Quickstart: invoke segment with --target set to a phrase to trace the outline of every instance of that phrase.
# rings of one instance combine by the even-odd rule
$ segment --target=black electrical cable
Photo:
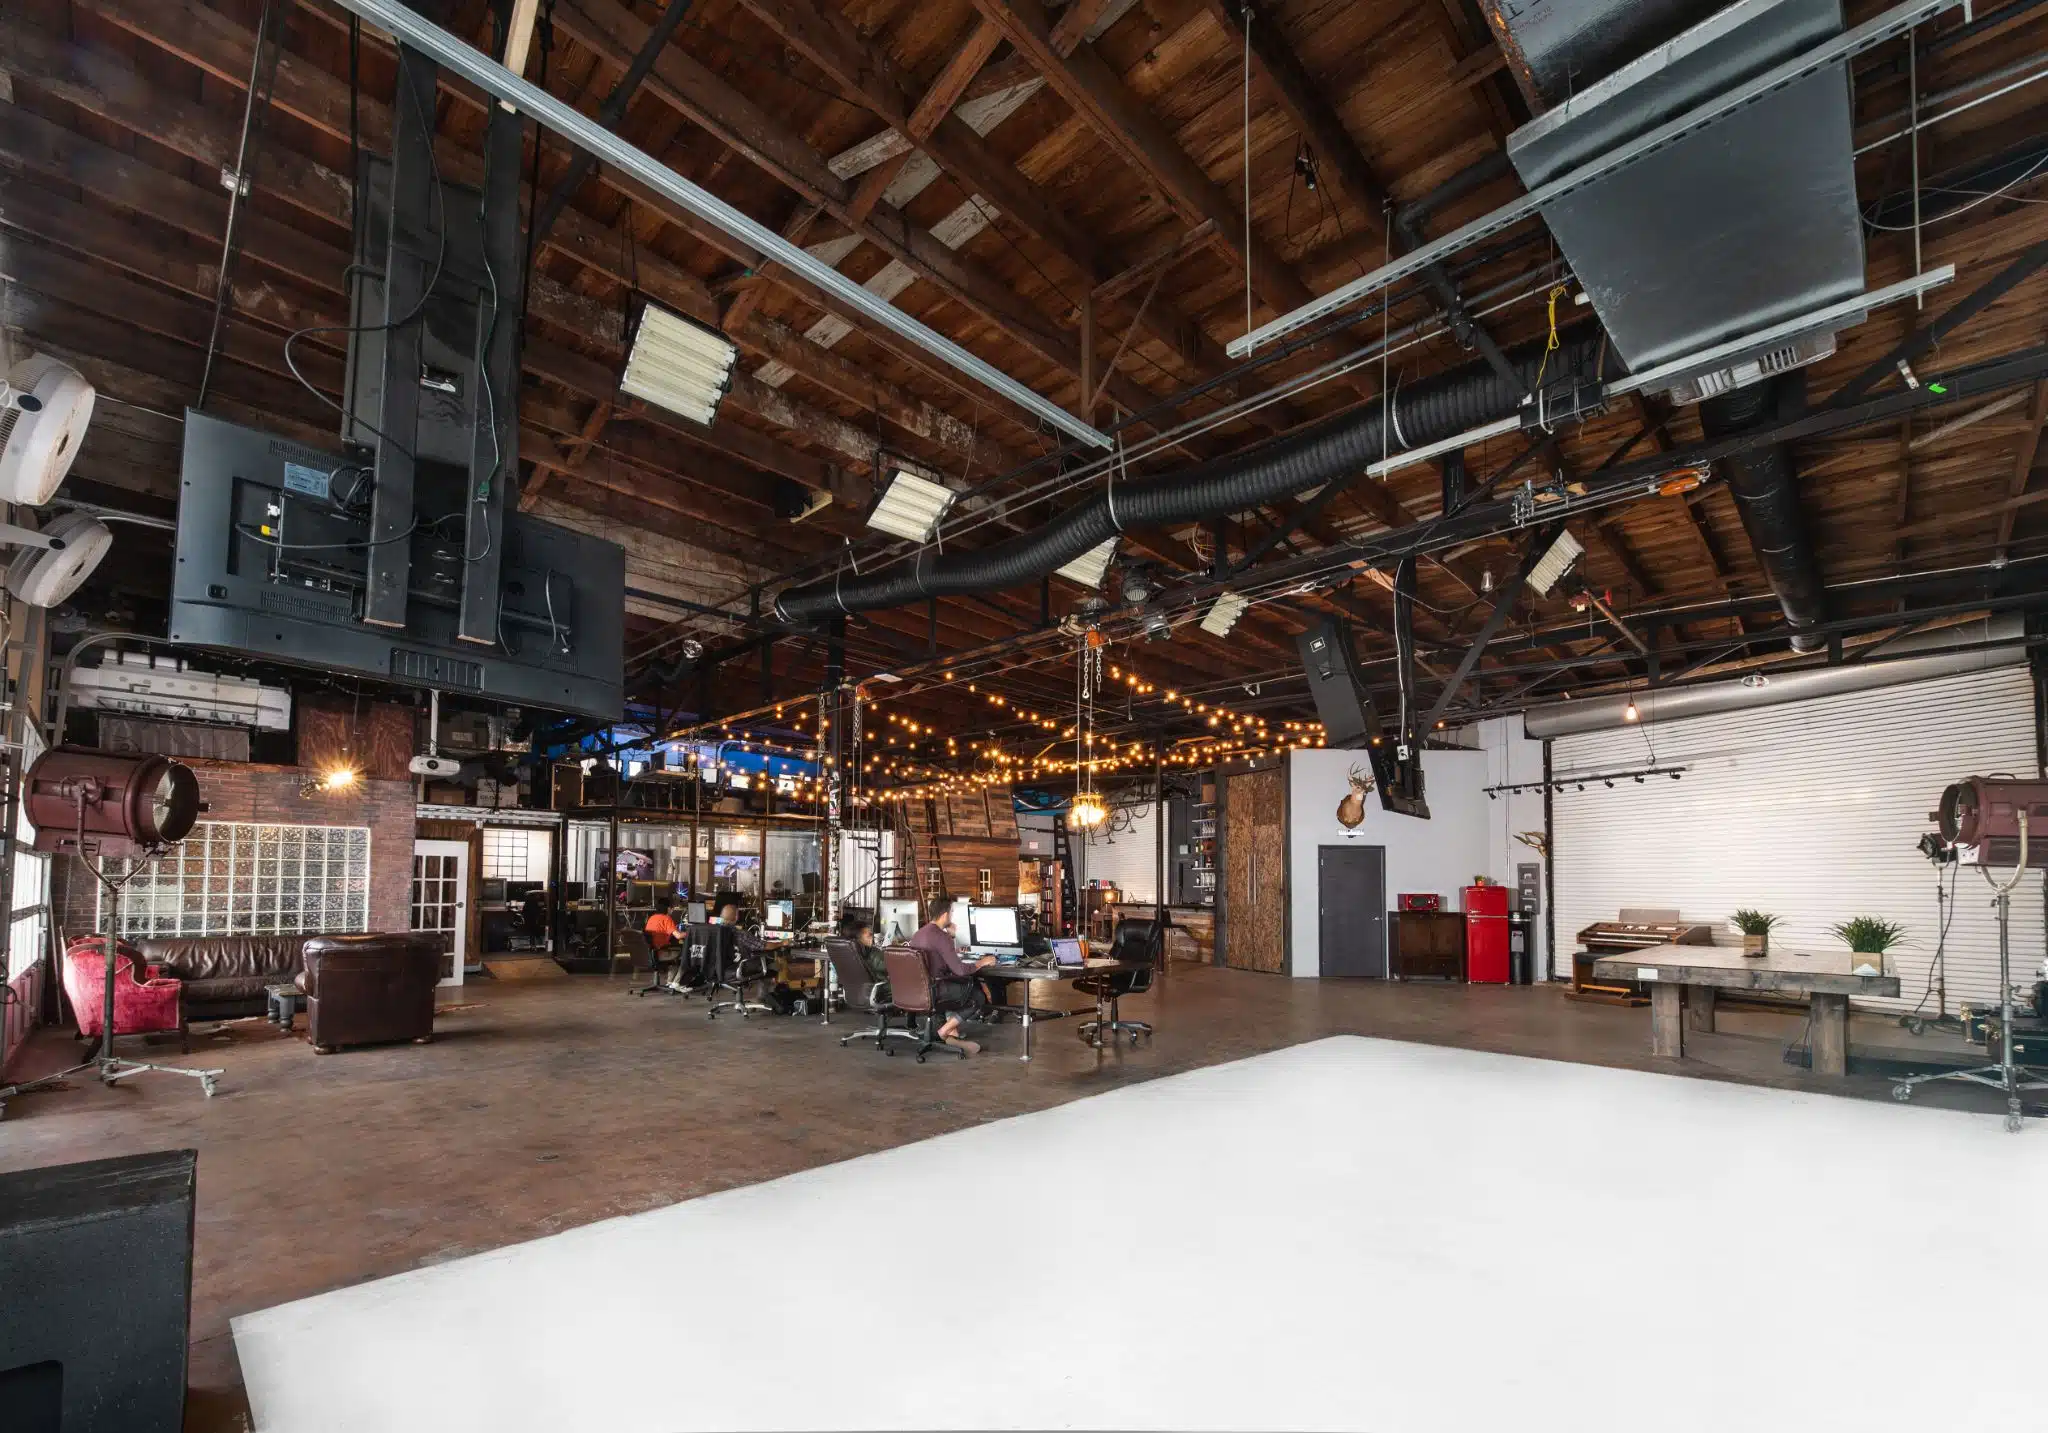
[[[342,324],[308,326],[294,331],[284,339],[283,354],[288,371],[316,400],[347,416],[342,403],[328,396],[309,381],[299,369],[293,355],[293,344],[306,335],[324,333],[356,334],[397,331],[418,321],[442,275],[448,249],[446,203],[433,137],[434,133],[430,115],[422,106],[415,86],[403,82],[403,69],[399,87],[423,129],[435,205],[439,213],[436,261],[432,272],[412,310],[402,318],[375,325]],[[356,420],[383,442],[389,442],[410,457],[414,454],[367,420]],[[367,222],[359,202],[352,217],[358,226]]]

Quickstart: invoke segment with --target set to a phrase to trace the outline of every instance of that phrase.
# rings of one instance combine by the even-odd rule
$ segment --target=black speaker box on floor
[[[193,1239],[196,1150],[180,1150],[0,1173],[0,1425],[9,1433],[179,1433],[184,1417]]]

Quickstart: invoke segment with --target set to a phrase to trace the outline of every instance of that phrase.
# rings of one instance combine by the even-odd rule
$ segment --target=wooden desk
[[[1846,1074],[1848,998],[1852,995],[1897,997],[1901,989],[1897,976],[1852,974],[1853,966],[1868,958],[1845,952],[1824,954],[1775,953],[1765,958],[1745,957],[1739,948],[1689,945],[1660,945],[1625,954],[1601,957],[1592,963],[1596,978],[1642,982],[1651,993],[1651,1048],[1654,1056],[1682,1058],[1685,1025],[1704,1033],[1715,1029],[1715,998],[1720,988],[1808,995],[1812,1014],[1812,1068],[1818,1074]],[[1690,1010],[1689,1018],[1681,1016],[1682,1003]]]
[[[1027,982],[1026,996],[1019,1007],[1002,1006],[1001,1009],[1018,1009],[1023,1030],[1023,1052],[1019,1059],[1028,1062],[1031,1058],[1030,1034],[1034,1013],[1030,1001],[1029,984],[1070,982],[1085,975],[1099,975],[1120,970],[1145,968],[1142,963],[1121,961],[1104,958],[1089,958],[1080,966],[1033,966],[1000,963],[975,971],[975,978],[992,982]],[[1068,1011],[1050,1012],[1038,1011],[1039,1019],[1063,1019]],[[1101,1015],[1101,1002],[1097,1001],[1097,1011]]]

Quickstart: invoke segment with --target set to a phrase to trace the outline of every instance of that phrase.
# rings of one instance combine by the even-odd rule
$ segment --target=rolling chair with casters
[[[760,987],[773,977],[765,952],[741,953],[737,927],[722,924],[706,928],[705,970],[708,977],[707,992],[712,1002],[707,1014],[711,1019],[724,1010],[736,1010],[746,1019],[754,1011],[777,1014],[776,1008],[757,999],[747,1000],[746,991],[748,986]],[[729,990],[735,998],[723,1001],[716,999],[719,990]]]
[[[581,906],[569,912],[569,938],[578,957],[584,959],[602,958],[606,954],[605,917],[602,907]]]
[[[1148,992],[1154,980],[1155,965],[1163,953],[1164,929],[1159,921],[1147,919],[1119,920],[1107,955],[1113,959],[1143,963],[1136,968],[1112,970],[1096,976],[1082,976],[1073,982],[1076,990],[1096,998],[1099,1015],[1106,1002],[1108,1018],[1082,1023],[1076,1034],[1096,1048],[1102,1048],[1101,1030],[1107,1027],[1112,1044],[1117,1033],[1128,1032],[1134,1046],[1141,1036],[1150,1038],[1153,1026],[1141,1021],[1122,1021],[1119,1017],[1120,997]]]
[[[945,1018],[935,1009],[931,978],[922,953],[910,946],[890,946],[883,951],[892,1005],[910,1021],[913,1028],[907,1032],[916,1042],[916,1057],[921,1064],[933,1048],[949,1049],[962,1059],[967,1058],[967,1050],[948,1046],[936,1035]],[[886,1054],[893,1055],[895,1049],[884,1040],[877,1040]]]
[[[836,975],[847,1008],[874,1015],[877,1023],[871,1028],[856,1031],[841,1038],[842,1048],[855,1039],[873,1038],[881,1048],[890,1038],[916,1040],[920,1038],[913,1029],[889,1025],[890,1016],[899,1013],[891,1001],[889,982],[875,980],[869,971],[855,942],[842,938],[827,938],[823,943]]]
[[[651,978],[648,984],[633,988],[632,993],[639,996],[654,992],[682,995],[684,990],[675,982],[675,975],[680,972],[685,948],[680,938],[657,950],[644,932],[630,930],[622,933],[621,942],[634,958],[634,967],[651,970]]]

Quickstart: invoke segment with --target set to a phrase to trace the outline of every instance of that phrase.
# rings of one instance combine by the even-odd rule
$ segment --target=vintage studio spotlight
[[[2010,960],[2010,894],[2029,868],[2048,869],[2048,781],[1974,776],[1946,787],[1931,818],[1937,825],[1939,842],[1960,866],[1975,866],[1993,891],[1999,930],[1999,972],[2001,1056],[1995,1065],[1894,1079],[1893,1096],[1906,1101],[1917,1084],[1953,1078],[2005,1091],[2008,1129],[2017,1133],[2023,1125],[2020,1091],[2048,1089],[2048,1070],[2016,1064],[2014,1056],[2013,1005]],[[2002,882],[1992,875],[1992,867],[2012,866],[2012,874]]]
[[[196,778],[188,767],[160,755],[137,755],[61,746],[38,756],[23,776],[22,807],[35,830],[35,850],[75,855],[107,893],[100,1049],[93,1059],[46,1077],[0,1090],[0,1099],[47,1086],[84,1071],[96,1071],[107,1085],[147,1071],[197,1077],[206,1095],[213,1096],[221,1070],[161,1065],[118,1058],[113,1054],[115,982],[122,889],[188,834],[204,808]],[[107,872],[108,858],[130,858],[127,869],[117,876]]]

